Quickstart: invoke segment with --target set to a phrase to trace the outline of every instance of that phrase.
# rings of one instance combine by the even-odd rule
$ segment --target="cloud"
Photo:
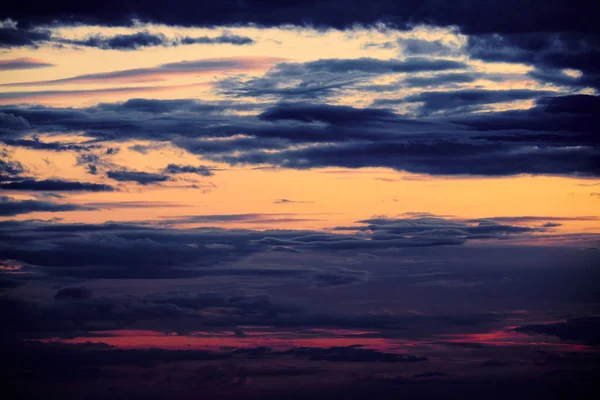
[[[281,205],[298,203],[305,204],[310,203],[314,203],[310,201],[301,201],[286,199],[278,199],[274,201],[273,204],[279,204]]]
[[[550,82],[558,85],[600,88],[600,43],[596,34],[585,32],[568,32],[552,31],[556,33],[540,32],[520,33],[500,35],[489,34],[469,36],[467,47],[471,57],[490,62],[498,62],[521,63],[535,66],[534,70],[529,73],[530,76],[543,82]],[[579,71],[574,75],[569,75],[565,73],[565,69]]]
[[[19,200],[5,196],[0,196],[0,216],[12,216],[35,212],[61,212],[81,210],[91,210],[91,208],[87,207],[70,204],[62,204],[39,200]]]
[[[365,124],[378,121],[384,122],[387,121],[395,122],[398,116],[391,111],[380,109],[357,109],[352,107],[346,106],[314,105],[304,104],[281,104],[270,108],[264,112],[258,115],[259,119],[267,121],[276,121],[287,120],[298,121],[307,123],[312,122],[322,122],[332,124]]]
[[[351,270],[339,267],[327,267],[314,273],[313,276],[316,287],[333,287],[349,285],[366,281],[367,275],[365,271]]]
[[[63,301],[65,300],[69,301],[70,300],[85,300],[90,299],[92,295],[92,291],[84,287],[69,287],[58,290],[54,296],[54,299]]]
[[[164,221],[158,226],[147,224],[66,224],[29,221],[0,223],[0,236],[12,238],[4,246],[0,246],[0,259],[16,260],[34,266],[48,275],[79,277],[114,278],[181,278],[199,276],[219,275],[296,276],[314,281],[316,288],[366,282],[367,275],[362,271],[333,266],[315,268],[305,267],[301,268],[283,267],[278,268],[234,267],[227,263],[241,260],[249,255],[282,249],[328,255],[332,252],[371,249],[413,248],[460,245],[472,240],[498,240],[523,237],[535,233],[543,233],[547,228],[515,226],[486,221],[468,222],[436,218],[370,219],[349,228],[338,228],[336,233],[312,231],[277,230],[250,230],[205,228],[179,228],[163,227],[167,224],[199,223],[203,224],[250,221],[257,224],[284,221],[289,219],[255,214],[236,215],[205,215]],[[337,233],[350,228],[357,233]],[[11,237],[13,231],[19,231],[19,236]]]
[[[25,57],[23,58],[10,59],[4,60],[0,60],[0,71],[13,70],[21,70],[34,69],[45,68],[54,66],[54,64],[48,63],[42,60],[31,58]]]
[[[191,173],[200,175],[205,177],[214,175],[213,168],[201,165],[200,166],[184,165],[170,164],[162,170],[167,174],[176,174]]]
[[[404,354],[386,353],[375,350],[349,346],[351,347],[312,348],[297,348],[286,351],[284,354],[289,354],[301,358],[306,358],[317,361],[346,362],[374,362],[393,363],[414,362],[427,361],[426,357]]]
[[[407,77],[401,83],[410,87],[437,87],[449,84],[464,83],[470,83],[475,81],[481,76],[475,73],[450,73],[446,74],[438,74],[428,77]],[[400,85],[391,85],[390,90],[397,89]]]
[[[372,74],[403,73],[413,73],[429,71],[442,71],[446,70],[467,68],[466,64],[452,60],[413,57],[403,60],[395,59],[383,60],[372,58],[344,59],[324,59],[308,62],[302,65],[294,64],[282,65],[283,72],[288,68],[292,70],[301,67],[305,69],[309,72],[324,72],[337,73],[360,72]]]
[[[233,165],[246,164],[263,164],[295,169],[304,169],[334,167],[354,168],[375,167],[387,167],[414,173],[424,173],[434,175],[456,175],[501,176],[523,174],[535,174],[595,176],[599,174],[596,151],[590,148],[524,148],[522,153],[517,152],[515,147],[499,143],[465,143],[450,141],[427,142],[410,142],[406,143],[388,142],[375,143],[351,142],[343,144],[331,144],[299,149],[293,149],[272,153],[258,151],[237,155],[219,155],[210,157],[213,161],[229,163]]]
[[[481,365],[481,366],[486,367],[507,367],[511,365],[511,363],[507,362],[500,361],[496,360],[485,360]]]
[[[103,35],[92,35],[84,39],[76,40],[56,39],[58,43],[70,44],[78,46],[98,48],[104,50],[119,50],[123,51],[130,50],[136,50],[141,48],[161,46],[166,47],[172,47],[184,45],[201,44],[220,44],[243,45],[253,44],[254,40],[248,37],[228,34],[224,34],[214,37],[203,36],[199,37],[193,37],[185,36],[183,37],[169,38],[163,34],[155,34],[148,31],[142,31],[130,34],[122,34],[107,37]]]
[[[39,139],[39,137],[35,137],[32,139],[18,139],[4,138],[0,140],[3,143],[10,146],[27,148],[37,150],[64,151],[88,151],[97,147],[97,145],[84,145],[75,143],[51,142],[44,142]]]
[[[0,180],[3,179],[5,174],[10,175],[19,175],[25,171],[23,166],[20,162],[11,160],[0,159]]]
[[[439,71],[468,68],[466,64],[454,60],[415,58],[381,60],[373,58],[341,59],[323,59],[301,63],[280,63],[271,68],[263,77],[249,78],[242,76],[224,78],[215,84],[215,88],[221,93],[227,96],[238,97],[273,97],[285,100],[317,98],[321,99],[332,95],[342,90],[356,88],[356,84],[366,81],[380,75],[402,73],[416,73],[428,71]]]
[[[105,50],[118,50],[122,51],[133,50],[149,47],[173,47],[185,45],[201,44],[214,45],[218,44],[245,45],[253,44],[254,40],[248,37],[225,33],[218,36],[201,36],[197,37],[185,36],[169,37],[161,33],[152,33],[147,30],[126,34],[118,34],[110,36],[99,34],[92,34],[80,39],[70,39],[54,35],[51,30],[44,28],[40,29],[18,28],[17,24],[1,24],[0,29],[0,47],[6,48],[25,47],[37,48],[43,46],[63,47],[64,46],[87,47]],[[37,67],[35,63],[29,63],[26,59],[14,60],[16,69],[38,68],[46,66],[52,66],[52,64],[41,64]],[[3,69],[0,62],[0,70]]]
[[[248,56],[248,57],[213,58],[211,59],[187,60],[159,65],[155,67],[120,70],[109,72],[79,75],[71,77],[52,80],[9,83],[2,86],[58,85],[68,83],[82,84],[116,82],[154,81],[158,80],[162,77],[171,76],[192,75],[206,73],[213,73],[219,71],[236,71],[257,70],[266,69],[273,64],[282,60],[281,58],[269,57]]]
[[[433,371],[435,372],[425,372],[416,374],[411,377],[415,378],[444,378],[449,376],[448,374],[441,372],[437,372]]]
[[[589,95],[539,97],[532,109],[495,112],[421,116],[402,115],[386,109],[299,103],[284,103],[273,105],[254,115],[236,115],[234,111],[246,108],[244,103],[207,103],[190,100],[138,100],[77,109],[65,108],[6,106],[0,108],[19,128],[4,135],[9,139],[41,133],[80,133],[97,140],[145,140],[160,144],[168,142],[210,161],[232,165],[247,164],[302,169],[330,167],[360,168],[365,167],[386,167],[420,174],[497,176],[532,174],[595,176],[599,174],[597,140],[594,134],[594,116],[598,109],[598,97]],[[461,108],[474,109],[486,103],[541,95],[533,91],[463,91],[442,93],[428,92],[410,97],[411,101],[424,100],[428,111],[456,111]]]
[[[77,96],[82,97],[110,97],[116,94],[137,94],[145,92],[156,92],[177,89],[177,86],[147,86],[143,87],[118,87],[98,89],[66,90],[53,90],[31,91],[17,91],[0,93],[0,104],[25,103],[30,103],[42,99],[55,99],[66,98],[71,99]]]
[[[177,224],[220,223],[226,223],[230,222],[237,223],[249,223],[264,224],[281,223],[305,221],[311,221],[313,219],[297,218],[297,214],[289,213],[282,213],[278,214],[232,214],[210,215],[201,215],[183,216],[161,220],[161,223],[166,224]]]
[[[424,92],[399,99],[376,99],[373,103],[374,106],[386,106],[405,103],[422,103],[420,109],[422,113],[426,114],[443,111],[446,112],[458,112],[471,111],[479,109],[484,105],[521,100],[533,99],[542,96],[552,95],[551,91],[527,90],[517,90],[519,89],[505,90],[464,89],[457,91],[446,91],[442,92],[438,91]]]
[[[530,334],[543,334],[556,336],[562,340],[569,341],[579,341],[594,346],[600,344],[600,317],[590,317],[572,318],[568,319],[564,322],[560,322],[544,324],[537,324],[525,325],[515,328],[515,331]]]
[[[513,0],[496,0],[482,4],[475,2],[442,2],[431,0],[399,4],[392,1],[379,1],[375,8],[370,1],[361,0],[348,4],[339,0],[321,1],[313,7],[307,7],[304,2],[295,0],[280,4],[275,4],[250,1],[242,7],[234,0],[224,0],[216,4],[200,8],[191,8],[188,0],[173,0],[167,12],[155,1],[132,4],[111,0],[106,5],[112,12],[100,15],[93,5],[75,5],[71,2],[61,1],[50,7],[32,7],[27,3],[15,3],[3,8],[0,18],[10,18],[25,26],[31,26],[55,23],[70,24],[84,23],[94,25],[130,26],[134,18],[138,21],[172,26],[203,27],[242,25],[254,25],[262,27],[289,25],[310,26],[341,29],[362,25],[372,26],[381,23],[402,29],[424,23],[441,26],[456,26],[465,33],[508,33],[569,31],[597,32],[596,18],[600,10],[594,2],[576,0],[574,4],[566,4],[561,1],[549,1],[542,12],[537,4]],[[516,20],[513,15],[520,15]]]
[[[111,186],[104,184],[91,183],[87,182],[69,181],[57,179],[38,180],[32,179],[25,179],[9,182],[4,182],[0,183],[0,188],[4,190],[40,191],[88,191],[93,192],[114,191],[115,189]]]
[[[420,55],[443,56],[454,56],[458,55],[459,49],[459,45],[451,46],[439,40],[430,41],[412,38],[401,39],[398,39],[398,45],[402,50],[403,54],[410,55]]]
[[[13,27],[0,25],[0,48],[25,47],[37,47],[38,43],[50,40],[51,36],[51,32],[46,29],[19,29],[15,26]]]
[[[136,182],[142,185],[146,185],[155,183],[168,181],[170,179],[169,176],[165,175],[140,171],[128,170],[123,169],[121,170],[112,170],[107,172],[106,175],[111,179],[124,182]]]

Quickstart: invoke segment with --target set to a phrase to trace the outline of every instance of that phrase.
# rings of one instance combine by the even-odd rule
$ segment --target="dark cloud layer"
[[[573,318],[569,319],[564,322],[560,322],[544,324],[535,324],[522,326],[515,329],[515,331],[533,334],[537,333],[556,336],[563,340],[572,341],[580,341],[595,346],[600,344],[600,317],[587,317],[585,318]]]
[[[93,34],[81,39],[69,39],[53,35],[49,29],[22,29],[15,26],[0,27],[0,47],[5,48],[27,47],[36,48],[44,46],[62,47],[67,46],[95,48],[105,50],[111,50],[128,51],[151,47],[171,47],[196,44],[204,44],[213,45],[217,44],[246,45],[253,44],[254,40],[248,37],[224,33],[215,37],[203,36],[194,37],[188,36],[168,37],[161,33],[152,33],[146,30],[128,34],[120,34],[109,36],[98,34]],[[45,66],[51,66],[51,64],[44,65],[40,63],[36,66],[33,62],[17,64],[15,60],[11,69],[20,69],[39,68]]]
[[[198,166],[170,164],[162,170],[164,173],[173,174],[191,173],[196,174],[203,176],[211,176],[215,174],[212,171],[213,169],[209,167],[201,165]]]
[[[255,24],[261,26],[276,26],[290,24],[323,27],[344,28],[359,24],[371,25],[377,22],[385,22],[400,27],[421,23],[429,23],[437,25],[457,25],[467,33],[487,33],[491,32],[510,33],[554,31],[576,31],[597,32],[596,18],[599,12],[597,4],[588,1],[576,0],[567,3],[559,0],[546,1],[542,10],[537,3],[512,0],[485,2],[466,0],[457,2],[423,1],[411,1],[400,4],[392,1],[355,1],[350,4],[336,0],[329,0],[316,3],[309,7],[302,1],[275,2],[247,1],[241,4],[237,1],[227,0],[200,8],[192,7],[188,0],[175,0],[169,4],[169,11],[165,12],[163,5],[155,2],[127,2],[109,1],[106,6],[110,13],[99,14],[94,3],[86,4],[65,0],[46,5],[34,4],[29,1],[13,3],[3,8],[0,18],[11,18],[26,26],[60,21],[67,24],[80,23],[114,25],[130,25],[133,18],[146,22],[185,26],[209,26],[247,24]]]
[[[597,96],[581,95],[546,97],[537,98],[535,107],[528,110],[480,113],[456,112],[458,108],[471,108],[494,102],[530,98],[546,93],[530,91],[471,91],[457,97],[452,92],[442,93],[430,92],[417,95],[412,100],[425,102],[424,111],[451,110],[451,115],[418,118],[379,108],[358,108],[320,104],[284,103],[270,107],[256,116],[226,115],[244,105],[225,103],[206,103],[190,100],[138,100],[79,109],[4,106],[0,110],[20,125],[5,132],[6,139],[15,140],[25,134],[48,132],[83,132],[90,137],[102,140],[140,139],[171,143],[213,161],[235,164],[259,164],[300,169],[337,166],[350,168],[381,167],[435,175],[475,175],[498,176],[521,174],[596,176],[600,173],[594,117],[600,104]]]
[[[250,255],[275,250],[285,250],[297,252],[320,252],[326,253],[372,249],[377,250],[461,245],[473,240],[499,240],[522,237],[546,231],[551,228],[509,225],[487,220],[479,220],[466,222],[431,217],[407,218],[394,219],[380,218],[362,221],[355,226],[336,228],[338,232],[351,231],[343,234],[311,231],[271,230],[262,231],[208,228],[179,229],[129,224],[64,224],[29,221],[6,221],[0,224],[0,233],[4,242],[0,248],[0,259],[15,260],[33,266],[34,270],[48,275],[97,278],[178,278],[215,275],[239,275],[250,274],[268,276],[290,275],[310,278],[318,288],[360,283],[367,280],[367,274],[363,271],[339,267],[309,268],[264,268],[256,267],[245,269],[227,267],[228,263],[240,260]],[[184,220],[169,221],[173,223],[199,223],[210,224],[228,221],[242,221],[271,222],[269,218],[253,215],[194,216]]]
[[[462,111],[460,112],[477,110],[484,105],[521,100],[533,99],[544,96],[551,95],[551,91],[527,90],[496,90],[466,89],[458,91],[446,91],[442,92],[436,91],[425,92],[408,96],[399,100],[391,99],[378,99],[374,101],[374,105],[383,106],[400,103],[422,103],[420,110],[425,114],[442,111],[451,112]]]
[[[600,42],[597,34],[560,32],[552,34],[539,32],[503,35],[477,35],[469,37],[468,48],[471,57],[490,62],[499,62],[520,63],[532,65],[536,68],[529,75],[538,80],[564,86],[600,88]],[[563,69],[573,69],[579,72],[581,76],[570,76],[564,73]]]
[[[89,191],[93,192],[110,191],[116,190],[111,186],[104,184],[91,183],[87,182],[70,181],[55,179],[42,180],[28,179],[23,180],[16,180],[9,182],[4,182],[0,183],[0,188],[4,190],[37,191]]]
[[[0,216],[12,216],[35,212],[62,212],[80,210],[90,210],[90,208],[71,204],[61,204],[53,202],[38,200],[17,200],[13,198],[5,196],[1,196],[0,199]]]
[[[128,182],[136,182],[140,184],[145,185],[160,182],[164,182],[170,179],[165,175],[159,174],[140,171],[127,170],[123,169],[124,170],[112,170],[107,172],[107,176],[111,179],[119,181]]]
[[[59,300],[85,300],[90,298],[92,291],[84,287],[69,287],[61,289],[54,295],[54,299]]]
[[[77,40],[58,40],[59,43],[69,44],[77,46],[98,48],[105,50],[136,50],[141,48],[162,46],[167,47],[196,44],[221,44],[246,45],[254,43],[252,38],[228,34],[224,34],[214,37],[201,36],[203,37],[191,37],[187,36],[174,38],[169,38],[162,34],[156,34],[146,31],[142,31],[131,34],[124,34],[107,37],[100,35],[92,35],[85,39]]]

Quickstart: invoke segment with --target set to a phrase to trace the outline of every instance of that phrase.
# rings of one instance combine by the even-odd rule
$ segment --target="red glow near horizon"
[[[356,337],[359,335],[375,333],[370,331],[334,330],[316,328],[309,331],[316,333],[329,334],[334,336],[315,336],[302,332],[261,330],[246,332],[238,336],[232,331],[205,332],[198,331],[183,335],[172,332],[163,332],[148,330],[105,330],[89,332],[95,336],[85,336],[68,339],[54,338],[41,340],[44,342],[57,342],[67,344],[102,343],[119,348],[130,349],[158,348],[174,350],[178,349],[219,350],[226,348],[248,348],[265,346],[278,350],[285,350],[296,347],[312,347],[325,348],[338,346],[343,347],[357,345],[375,350],[391,352],[400,352],[413,347],[431,348],[440,346],[439,337],[450,343],[469,343],[493,346],[536,346],[564,348],[575,351],[589,350],[589,346],[560,342],[558,338],[544,335],[530,335],[509,330],[501,330],[485,333],[472,333],[439,335],[437,340],[427,339],[415,340],[390,339],[378,337]]]

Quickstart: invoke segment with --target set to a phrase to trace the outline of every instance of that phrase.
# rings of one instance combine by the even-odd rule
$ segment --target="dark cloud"
[[[450,56],[458,54],[458,46],[453,47],[446,44],[439,40],[429,41],[420,39],[408,38],[406,39],[398,39],[398,45],[402,50],[404,54],[411,55],[421,55],[444,56]]]
[[[500,361],[496,360],[485,360],[481,365],[481,366],[486,367],[506,367],[511,366],[511,363],[509,362]]]
[[[230,34],[223,34],[216,37],[184,37],[180,39],[181,44],[221,44],[244,45],[253,44],[254,40],[248,37]]]
[[[324,28],[348,28],[358,25],[371,25],[381,22],[401,28],[423,23],[444,26],[457,26],[466,33],[479,33],[496,32],[505,33],[571,31],[597,32],[596,18],[599,13],[597,3],[579,0],[568,3],[558,0],[546,1],[543,11],[537,3],[513,0],[495,1],[482,3],[474,1],[442,2],[433,0],[404,2],[400,4],[392,1],[356,1],[351,4],[337,0],[321,1],[308,8],[303,1],[289,1],[284,4],[270,2],[248,1],[241,5],[235,0],[226,0],[200,9],[192,7],[189,0],[174,0],[170,3],[169,12],[165,12],[163,5],[153,1],[137,3],[110,1],[105,6],[111,13],[99,14],[94,3],[83,5],[72,1],[64,0],[46,6],[37,4],[35,8],[30,0],[11,4],[0,12],[0,19],[11,18],[26,26],[55,23],[70,24],[130,25],[133,18],[146,22],[180,26],[202,26],[206,27],[255,24],[259,26],[308,25]]]
[[[77,160],[76,165],[79,166],[85,166],[90,174],[97,175],[99,170],[105,170],[110,168],[114,168],[117,166],[113,163],[106,159],[119,152],[119,148],[109,148],[100,152],[86,152],[77,154],[76,159]]]
[[[28,122],[24,118],[13,115],[15,114],[0,112],[0,120],[1,124],[0,128],[2,128],[2,132],[21,131],[28,129],[30,126]]]
[[[19,70],[36,69],[50,67],[54,66],[54,64],[48,63],[41,60],[30,58],[15,58],[17,59],[0,60],[0,71],[5,70]]]
[[[25,47],[37,47],[39,42],[49,41],[51,37],[51,31],[44,29],[19,29],[15,27],[0,26],[0,48]]]
[[[332,287],[348,285],[366,281],[367,275],[365,271],[352,270],[339,267],[326,267],[313,274],[313,279],[314,277],[316,287]]]
[[[600,317],[585,317],[583,318],[573,318],[569,319],[564,322],[560,322],[544,324],[538,324],[526,325],[515,328],[516,331],[531,334],[541,334],[557,336],[562,340],[569,341],[580,341],[594,346],[600,344]]]
[[[19,175],[24,172],[24,167],[20,162],[11,160],[0,159],[0,180],[6,175]]]
[[[61,212],[81,210],[89,210],[92,208],[70,204],[62,204],[39,200],[19,200],[5,196],[0,196],[0,216],[12,216],[35,212]]]
[[[289,150],[273,153],[268,153],[256,151],[234,156],[226,155],[210,157],[215,161],[233,164],[265,164],[294,169],[303,169],[333,167],[357,168],[370,167],[387,167],[417,173],[424,173],[434,175],[465,175],[500,176],[522,174],[580,175],[598,175],[597,151],[590,148],[529,148],[520,153],[510,153],[515,147],[500,143],[468,143],[440,141],[436,142],[388,143],[383,142],[379,144],[358,142],[334,145],[325,145],[309,148]]]
[[[303,204],[310,203],[314,203],[310,201],[301,201],[286,199],[278,199],[274,201],[273,204],[279,204],[281,205],[288,204],[305,203]]]
[[[371,58],[345,59],[323,59],[302,63],[279,63],[261,77],[248,79],[244,77],[232,77],[221,80],[216,84],[216,89],[225,95],[237,97],[272,97],[279,98],[284,100],[322,98],[333,95],[341,90],[353,88],[357,84],[368,80],[379,75],[401,73],[414,73],[430,71],[441,71],[467,68],[466,64],[451,60],[413,57],[402,60],[398,59],[382,60]],[[290,81],[297,82],[291,87]]]
[[[449,376],[448,374],[441,372],[422,372],[424,373],[419,373],[412,376],[414,378],[444,378]]]
[[[351,347],[309,348],[311,347],[301,348],[294,348],[283,353],[288,354],[301,358],[307,358],[311,360],[320,361],[345,362],[376,362],[391,363],[412,362],[427,361],[426,357],[404,354],[385,353],[375,350],[349,346]]]
[[[92,35],[84,39],[77,40],[69,39],[54,39],[59,43],[85,47],[91,47],[106,50],[136,50],[141,48],[162,46],[165,47],[173,47],[182,45],[203,44],[221,44],[244,45],[253,44],[254,40],[248,37],[228,34],[224,34],[214,37],[203,36],[199,37],[192,37],[186,36],[182,37],[170,38],[163,34],[146,31],[142,31],[130,34],[123,34],[111,36],[97,35]]]
[[[90,183],[86,182],[68,181],[56,179],[41,180],[29,179],[23,179],[10,182],[4,182],[0,183],[0,188],[4,190],[38,191],[89,191],[93,192],[110,191],[116,190],[111,186],[104,184]]]
[[[175,174],[190,173],[197,174],[203,176],[210,176],[214,175],[213,168],[201,165],[198,166],[170,164],[162,170],[167,174]]]
[[[391,111],[379,109],[357,109],[352,107],[346,106],[312,105],[304,104],[282,104],[270,108],[258,116],[259,119],[267,121],[294,120],[307,123],[312,122],[322,122],[332,124],[366,124],[379,121],[383,122],[388,121],[394,122],[397,118],[397,115]]]
[[[5,222],[0,225],[0,235],[5,241],[0,248],[0,259],[16,260],[33,266],[47,274],[61,276],[108,278],[177,278],[215,275],[297,276],[314,281],[316,288],[352,284],[366,281],[367,275],[364,271],[332,266],[315,268],[286,268],[234,267],[227,264],[255,254],[272,250],[287,249],[299,252],[331,254],[338,251],[355,251],[363,249],[376,249],[413,248],[463,244],[471,240],[519,238],[534,233],[544,232],[548,228],[515,226],[486,221],[468,222],[431,218],[405,218],[401,219],[371,219],[349,228],[338,228],[338,230],[351,229],[358,233],[346,234],[309,231],[277,230],[260,231],[210,228],[195,228],[181,229],[129,224],[67,224],[35,222]],[[173,224],[192,223],[215,223],[249,221],[257,224],[288,221],[288,218],[249,214],[234,215],[195,216],[164,222]]]
[[[464,83],[470,83],[480,78],[480,75],[473,73],[450,73],[446,74],[437,74],[430,77],[407,77],[401,82],[409,87],[420,87],[441,86],[449,84]],[[394,85],[396,89],[400,85]]]
[[[77,152],[84,151],[88,151],[97,147],[94,145],[83,145],[75,143],[51,142],[45,142],[39,139],[39,137],[35,137],[32,139],[17,139],[5,138],[0,140],[3,143],[10,146],[27,148],[37,150],[62,151],[73,151]]]
[[[248,37],[224,33],[219,36],[212,37],[206,36],[193,37],[189,36],[169,37],[161,33],[152,33],[147,30],[140,31],[128,34],[120,34],[109,36],[101,34],[93,34],[81,39],[69,39],[55,35],[48,29],[38,29],[18,28],[16,24],[5,24],[0,29],[0,47],[8,48],[21,47],[30,47],[35,48],[43,46],[61,47],[66,45],[70,46],[98,48],[104,50],[117,50],[124,51],[156,46],[169,47],[197,44],[208,44],[212,45],[219,44],[244,45],[254,44],[254,40]],[[0,69],[22,69],[39,68],[53,65],[30,61],[24,59],[9,60],[7,68],[3,68],[0,62]]]
[[[54,299],[63,301],[76,300],[86,300],[92,297],[92,292],[90,289],[83,287],[68,287],[58,290],[54,296]]]
[[[165,175],[140,171],[127,170],[123,169],[124,170],[114,170],[108,171],[106,175],[111,179],[119,181],[128,182],[136,182],[142,185],[146,185],[155,183],[168,181],[170,179],[169,176]]]
[[[155,141],[156,145],[169,142],[211,161],[233,164],[255,164],[300,169],[327,167],[387,167],[410,172],[437,175],[474,175],[497,176],[524,174],[594,176],[598,174],[597,138],[594,134],[594,117],[598,109],[598,97],[589,95],[540,97],[532,109],[481,113],[463,113],[416,118],[384,109],[300,103],[284,103],[268,107],[257,115],[230,115],[245,104],[205,103],[189,100],[138,100],[79,109],[4,106],[1,110],[19,125],[19,130],[7,132],[8,138],[44,132],[79,132],[98,140],[120,140],[135,139]],[[449,112],[464,108],[476,108],[485,103],[530,98],[541,94],[535,91],[510,91],[491,91],[427,92],[410,97],[410,101],[424,100],[427,110]]]
[[[568,33],[562,32],[554,33],[540,32],[502,35],[477,35],[468,37],[468,50],[471,57],[490,62],[505,62],[529,64],[537,67],[528,75],[543,82],[548,82],[560,85],[579,87],[600,87],[600,42],[597,34],[577,32]],[[579,72],[580,76],[565,75],[563,69],[573,69]]]
[[[538,223],[545,222],[568,221],[593,221],[600,220],[600,217],[592,216],[559,217],[551,216],[505,216],[503,217],[494,217],[486,218],[486,220],[515,224],[524,223]],[[476,222],[479,220],[471,220],[471,222]]]
[[[279,67],[285,71],[286,69],[293,70],[301,66],[308,72],[322,72],[339,73],[360,72],[372,74],[405,73],[413,73],[429,71],[439,71],[468,68],[466,64],[452,60],[413,57],[402,60],[394,59],[386,60],[371,58],[345,59],[323,59],[315,61],[311,61],[304,64],[285,64]]]
[[[519,89],[505,90],[464,89],[459,91],[446,91],[442,92],[438,91],[424,92],[414,95],[410,95],[401,99],[376,99],[372,104],[376,106],[387,106],[395,104],[410,103],[422,103],[420,109],[422,113],[426,114],[444,111],[444,112],[471,111],[479,109],[484,105],[521,100],[533,99],[538,97],[552,94],[552,92],[535,90],[517,90]]]

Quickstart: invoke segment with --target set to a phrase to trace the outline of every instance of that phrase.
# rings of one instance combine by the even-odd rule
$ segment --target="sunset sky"
[[[458,398],[573,398],[598,376],[600,333],[600,162],[598,116],[600,112],[600,6],[587,1],[407,1],[155,1],[15,2],[0,9],[0,339],[1,377],[26,398],[198,398],[437,398],[451,392]]]

